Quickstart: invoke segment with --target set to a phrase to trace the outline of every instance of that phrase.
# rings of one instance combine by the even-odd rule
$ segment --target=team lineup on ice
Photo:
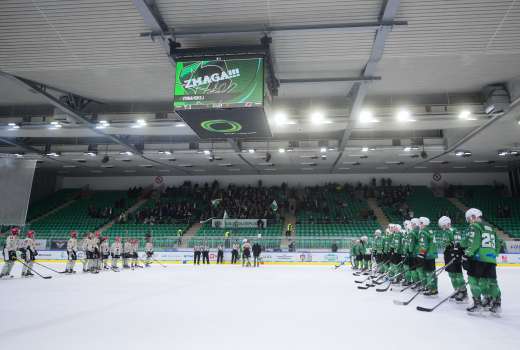
[[[174,340],[187,346],[211,344],[213,336],[232,341],[242,339],[247,332],[258,335],[270,332],[284,339],[284,330],[317,329],[318,333],[307,334],[290,341],[295,347],[308,348],[341,341],[342,329],[354,330],[367,337],[361,325],[374,317],[381,319],[379,327],[391,327],[393,320],[412,332],[428,325],[439,340],[471,334],[474,321],[485,330],[490,342],[499,339],[505,349],[511,348],[519,322],[520,306],[512,297],[520,274],[516,268],[499,268],[499,274],[507,306],[505,316],[500,318],[502,294],[497,282],[496,259],[501,243],[491,228],[481,222],[482,211],[470,208],[466,214],[469,229],[459,232],[452,228],[449,217],[441,217],[438,222],[444,233],[444,265],[436,269],[435,262],[438,253],[434,248],[435,238],[429,230],[430,219],[423,217],[404,222],[403,226],[390,224],[384,234],[377,229],[373,241],[363,237],[354,244],[351,251],[352,275],[345,261],[331,268],[326,266],[285,267],[264,265],[259,269],[243,269],[238,267],[259,267],[261,248],[257,241],[253,246],[245,239],[241,248],[242,264],[226,266],[209,266],[193,268],[189,265],[165,265],[154,258],[152,237],[146,236],[144,265],[140,261],[134,239],[123,243],[118,237],[110,248],[102,236],[90,234],[80,244],[86,255],[82,261],[84,274],[75,274],[79,248],[76,232],[71,232],[67,247],[68,259],[64,271],[59,263],[38,263],[34,240],[35,233],[30,230],[24,240],[18,240],[19,229],[13,228],[4,248],[5,263],[1,275],[4,280],[1,288],[2,314],[17,314],[16,318],[1,324],[0,335],[5,345],[17,344],[28,335],[40,338],[51,332],[61,337],[60,323],[67,320],[82,325],[98,315],[103,319],[92,322],[110,327],[112,317],[124,319],[129,306],[136,314],[128,314],[129,319],[152,320],[155,328],[149,332],[161,343],[164,336],[159,331],[191,335]],[[251,329],[239,321],[243,316],[232,317],[234,304],[248,303],[252,322],[262,326]],[[118,265],[121,258],[124,270],[149,267],[144,273],[104,274],[93,276],[102,271],[120,271]],[[201,254],[205,263],[208,248],[196,246],[194,265],[198,266]],[[472,348],[482,342],[469,336],[458,348]],[[337,320],[333,324],[310,326],[315,317]],[[149,344],[141,337],[127,335],[134,344]],[[251,348],[267,347],[271,341],[263,338]],[[122,341],[119,334],[110,334],[108,343]],[[73,328],[64,338],[81,335]],[[23,278],[37,275],[38,279],[13,278],[19,272]],[[52,348],[44,339],[39,348]],[[32,316],[32,310],[39,310],[41,318]],[[233,251],[233,263],[237,262],[238,252]],[[229,331],[220,321],[234,326]],[[13,302],[4,301],[16,292]],[[103,298],[96,302],[96,289]],[[222,263],[220,247],[217,261]],[[481,316],[469,319],[465,314]],[[467,304],[469,294],[473,302]],[[64,316],[58,312],[67,309]],[[382,346],[388,343],[375,341]],[[101,330],[108,337],[109,331]],[[251,253],[255,261],[251,264]],[[402,345],[394,348],[408,348]]]

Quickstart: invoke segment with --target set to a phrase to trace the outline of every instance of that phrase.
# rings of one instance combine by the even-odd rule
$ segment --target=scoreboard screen
[[[264,91],[264,58],[238,58],[236,59],[220,59],[189,61],[178,61],[176,65],[174,95],[174,109],[201,109],[247,107],[263,107]]]

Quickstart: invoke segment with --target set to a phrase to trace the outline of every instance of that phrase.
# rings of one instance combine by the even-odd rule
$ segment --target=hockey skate
[[[472,306],[467,308],[466,311],[471,315],[479,315],[482,310],[482,304],[480,300],[481,299],[473,298],[473,304]]]

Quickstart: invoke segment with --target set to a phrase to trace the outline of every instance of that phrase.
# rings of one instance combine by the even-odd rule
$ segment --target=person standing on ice
[[[108,237],[103,237],[101,238],[100,249],[100,253],[102,261],[102,265],[103,269],[109,269],[108,262],[108,261],[110,250],[108,239]]]
[[[131,260],[132,246],[131,240],[132,239],[128,238],[125,241],[124,245],[123,243],[123,268],[127,269],[130,268],[129,261],[130,258]]]
[[[147,236],[146,239],[145,250],[146,258],[145,263],[145,267],[150,267],[150,266],[154,252],[153,249],[153,244],[151,236]]]
[[[461,245],[462,237],[460,233],[451,226],[451,218],[444,216],[438,220],[438,224],[442,231],[443,235],[444,257],[445,264],[451,264],[444,269],[447,271],[452,285],[454,289],[457,293],[452,295],[452,299],[462,303],[467,297],[467,292],[466,285],[462,271],[462,257],[463,251]]]
[[[86,245],[87,263],[87,271],[92,273],[96,273],[99,271],[97,271],[95,266],[96,262],[95,257],[96,245],[96,241],[93,234],[89,233],[86,240],[85,245]]]
[[[17,260],[17,252],[19,244],[18,240],[19,228],[15,227],[11,229],[10,234],[6,239],[3,251],[4,261],[5,261],[4,265],[0,274],[0,278],[5,277],[13,277],[10,274],[14,265]]]
[[[200,265],[201,251],[201,247],[197,244],[195,244],[193,250],[194,248],[194,260],[193,264],[196,265]]]
[[[415,257],[413,251],[413,242],[411,233],[412,229],[411,221],[407,220],[402,223],[404,228],[402,231],[402,250],[403,272],[403,286],[408,286],[412,283],[412,279],[411,266],[414,265],[414,261]]]
[[[468,237],[468,246],[465,252],[471,266],[472,276],[467,277],[473,297],[473,305],[466,310],[471,314],[486,310],[494,314],[501,313],[501,292],[497,282],[496,269],[496,258],[500,251],[501,243],[494,229],[488,225],[483,224],[482,219],[482,213],[479,209],[471,208],[465,214],[466,220],[469,224]]]
[[[27,232],[26,237],[22,244],[23,248],[25,251],[25,264],[22,270],[22,277],[29,277],[34,275],[31,271],[34,264],[34,261],[38,253],[36,249],[36,243],[34,239],[34,231],[31,230]]]
[[[362,247],[363,262],[362,269],[363,271],[367,272],[371,270],[372,264],[372,247],[367,236],[362,236],[360,240],[360,243]]]
[[[235,264],[238,262],[239,258],[239,244],[235,242],[232,247],[232,251],[231,264]]]
[[[121,237],[117,236],[116,238],[115,236],[115,240],[111,247],[112,268],[112,270],[117,271],[118,271],[118,263],[123,251],[123,249],[121,241]]]
[[[80,248],[82,252],[83,250],[83,254],[82,265],[83,265],[82,270],[83,272],[87,272],[88,266],[88,260],[89,262],[88,255],[89,255],[87,251],[88,234],[85,234],[82,240],[81,239]]]
[[[391,263],[388,276],[393,283],[398,283],[401,278],[400,274],[401,270],[402,244],[401,230],[401,226],[397,224],[392,224],[390,227],[391,238],[390,241],[390,257]]]
[[[139,267],[137,268],[141,268],[144,266],[139,265],[138,260],[138,254],[139,244],[139,240],[135,239],[134,238],[131,242],[131,252],[130,256],[131,260],[131,266],[132,268]]]
[[[243,240],[242,251],[242,264],[243,268],[245,266],[250,267],[251,265],[250,256],[251,258],[251,246],[247,239],[245,239]]]
[[[224,249],[222,245],[219,245],[217,248],[217,264],[223,264],[224,253]]]
[[[254,243],[252,247],[253,257],[253,266],[255,267],[259,267],[260,260],[260,256],[262,249],[262,248],[258,241]]]
[[[425,217],[419,217],[420,224],[419,241],[419,253],[418,258],[422,260],[421,280],[425,289],[423,294],[426,296],[433,296],[438,295],[437,282],[437,277],[435,273],[435,260],[438,254],[437,251],[436,240],[433,232],[427,228],[431,221]]]
[[[374,233],[373,248],[373,256],[374,254],[376,265],[377,263],[376,270],[377,272],[381,272],[381,265],[383,262],[382,256],[383,250],[383,240],[381,236],[381,231],[380,229],[376,229]]]
[[[412,283],[416,283],[418,284],[414,287],[411,288],[414,289],[419,287],[420,276],[420,272],[422,268],[422,259],[417,257],[419,251],[418,244],[418,239],[420,227],[420,220],[417,218],[413,218],[410,220],[411,224],[411,230],[409,234],[410,244],[410,253],[413,257],[413,263],[410,267],[410,275]]]
[[[209,257],[209,246],[207,241],[204,241],[204,245],[202,247],[202,254],[203,264],[210,264]]]
[[[66,267],[64,273],[71,273],[69,274],[75,273],[74,268],[77,258],[78,243],[77,242],[77,232],[75,231],[71,231],[69,241],[68,239],[67,246],[67,258],[68,256]]]

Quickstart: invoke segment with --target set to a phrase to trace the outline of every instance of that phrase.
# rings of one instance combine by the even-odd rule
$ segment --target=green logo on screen
[[[211,132],[226,133],[235,133],[241,130],[242,126],[238,122],[221,119],[216,120],[208,120],[201,123],[201,127],[206,130]]]

